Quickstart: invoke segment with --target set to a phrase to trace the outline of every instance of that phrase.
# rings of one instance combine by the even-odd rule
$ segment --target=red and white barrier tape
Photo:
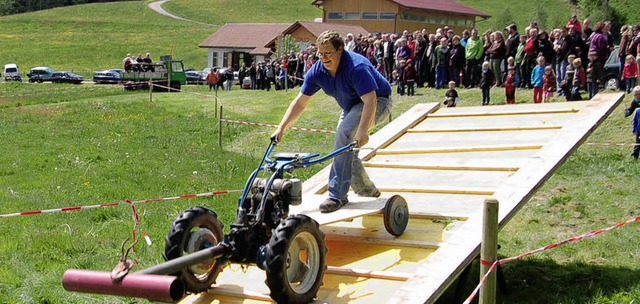
[[[127,200],[127,201],[110,203],[104,204],[83,206],[79,206],[42,210],[37,210],[5,214],[0,214],[0,218],[4,218],[17,216],[36,215],[34,214],[56,213],[83,210],[124,205],[132,205],[138,203],[158,202],[163,201],[192,198],[199,197],[204,197],[240,192],[243,190],[225,190],[223,191],[219,191],[196,194],[191,194],[178,196],[132,201]]]
[[[272,124],[260,123],[252,122],[248,122],[236,120],[232,120],[226,119],[221,118],[220,121],[223,122],[241,124],[248,125],[261,126],[277,128],[279,126]],[[292,129],[300,131],[318,132],[321,133],[334,134],[337,132],[330,130],[317,129],[309,128],[304,128],[292,127]]]
[[[548,250],[570,243],[592,237],[611,230],[620,228],[629,224],[640,221],[640,217],[636,217],[624,222],[622,222],[606,228],[596,230],[555,243],[513,257],[501,259],[493,262],[482,260],[479,262],[486,266],[491,265],[491,266],[480,282],[468,298],[462,303],[468,304],[475,298],[481,287],[485,284],[488,277],[495,269],[498,265],[502,265],[507,263],[539,252]]]
[[[631,143],[597,143],[589,142],[585,144],[587,145],[594,146],[634,146],[639,144]]]

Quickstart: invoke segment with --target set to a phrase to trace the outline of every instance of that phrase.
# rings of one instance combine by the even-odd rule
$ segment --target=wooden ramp
[[[411,215],[407,229],[401,237],[395,238],[385,232],[381,215],[375,214],[348,221],[325,224],[322,228],[326,235],[328,267],[317,303],[433,303],[478,254],[481,240],[483,201],[490,196],[500,201],[499,221],[502,228],[562,163],[615,108],[624,94],[598,94],[590,101],[439,109],[438,103],[418,104],[372,136],[367,148],[359,151],[370,176],[386,197],[401,194],[407,201]],[[271,302],[264,272],[254,267],[243,268],[233,264],[221,273],[215,286],[209,292],[186,297],[181,303],[258,303]],[[326,189],[328,167],[304,183],[303,205],[320,200]],[[356,196],[351,194],[350,199],[356,202]]]

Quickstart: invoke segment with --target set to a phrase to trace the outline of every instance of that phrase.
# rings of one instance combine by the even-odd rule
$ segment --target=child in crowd
[[[415,94],[415,89],[416,71],[414,67],[413,66],[413,60],[411,59],[406,60],[406,65],[404,69],[403,76],[403,83],[405,84],[407,91],[407,96],[414,96]]]
[[[575,62],[576,56],[572,54],[567,57],[567,60],[568,64],[565,71],[565,77],[561,83],[561,87],[567,101],[569,101],[573,100],[571,94],[571,87],[572,85],[575,72],[575,69],[573,65],[574,60]]]
[[[631,156],[636,160],[638,160],[640,153],[640,86],[635,86],[633,90],[634,97],[629,107],[625,109],[625,117],[632,116],[630,115],[635,114],[632,126],[633,126],[633,131],[635,138],[635,144]]]
[[[602,64],[600,60],[598,60],[597,53],[598,52],[592,51],[588,53],[589,59],[589,63],[586,70],[586,74],[587,90],[589,95],[589,99],[598,94],[600,81],[604,73],[604,69]]]
[[[398,88],[397,88],[399,96],[404,96],[405,92],[404,72],[405,72],[406,65],[406,61],[403,59],[404,60],[400,60],[397,69],[397,80]]]
[[[538,64],[533,69],[531,73],[531,83],[533,87],[533,99],[534,103],[542,103],[543,89],[543,77],[545,70],[545,58],[542,56],[538,56],[537,61]]]
[[[507,58],[506,63],[506,69],[504,75],[504,79],[505,81],[508,74],[508,69],[513,66],[515,69],[515,60],[513,56],[511,56]],[[517,85],[517,83],[518,79],[516,77],[514,80],[514,84]],[[503,82],[504,84],[504,81]]]
[[[396,92],[399,96],[400,94],[400,85],[399,80],[400,82],[398,71],[399,70],[395,69],[392,72],[392,78],[396,86]]]
[[[622,74],[622,78],[624,79],[626,86],[626,93],[629,94],[632,88],[636,86],[638,74],[638,66],[633,55],[626,55],[625,62]]]
[[[515,104],[516,72],[516,67],[512,65],[509,65],[507,75],[505,79],[505,89],[506,103],[509,104]],[[509,57],[512,58],[514,57]]]
[[[455,107],[457,104],[459,97],[458,99],[458,94],[456,90],[455,89],[456,85],[456,81],[450,81],[448,84],[449,90],[446,92],[445,97],[444,105],[448,107]]]
[[[482,105],[490,105],[490,91],[491,87],[495,84],[495,77],[493,73],[490,69],[490,64],[488,61],[484,61],[482,65],[481,77],[479,85],[482,91]]]
[[[582,66],[580,57],[573,60],[574,73],[572,85],[570,93],[571,97],[571,100],[583,100],[580,94],[580,90],[585,86],[586,82],[586,74],[584,69]]]
[[[544,102],[548,102],[553,95],[556,90],[556,76],[551,65],[547,65],[545,68],[543,78],[543,82]]]

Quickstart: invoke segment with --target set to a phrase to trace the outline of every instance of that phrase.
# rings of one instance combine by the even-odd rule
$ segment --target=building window
[[[365,20],[377,20],[378,18],[378,13],[376,12],[363,12],[362,15],[362,19]]]
[[[344,20],[360,20],[361,18],[360,13],[358,12],[348,12],[344,14]]]
[[[212,66],[217,66],[218,64],[218,53],[219,52],[215,51],[213,52],[212,53],[212,60],[211,62]]]
[[[379,19],[382,20],[395,20],[396,16],[396,13],[394,12],[381,12],[379,16]]]
[[[402,13],[400,15],[400,19],[402,20],[418,22],[427,22],[428,20],[427,16],[418,14]]]
[[[341,12],[329,12],[327,15],[328,20],[340,20],[344,19],[343,13]]]

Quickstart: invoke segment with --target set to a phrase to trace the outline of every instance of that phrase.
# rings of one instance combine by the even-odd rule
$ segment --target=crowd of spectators
[[[532,83],[532,74],[538,65],[546,84],[543,93],[545,101],[556,92],[569,100],[581,98],[579,90],[587,90],[590,98],[596,94],[603,80],[604,64],[614,48],[612,25],[610,21],[599,21],[592,26],[590,19],[580,21],[574,14],[563,27],[547,30],[538,27],[537,22],[532,22],[521,32],[515,24],[508,25],[504,30],[488,30],[481,34],[477,29],[465,30],[459,33],[445,26],[432,33],[425,29],[411,33],[406,30],[401,33],[347,34],[345,38],[345,49],[360,54],[369,59],[379,72],[393,84],[397,85],[397,95],[414,94],[414,87],[448,88],[451,81],[458,88],[489,87],[504,87],[511,70],[513,75],[508,85],[521,89],[532,89],[536,86],[542,88],[541,78]],[[239,75],[249,75],[251,89],[291,88],[301,84],[307,70],[318,60],[316,48],[313,44],[305,50],[242,68]],[[640,25],[623,25],[620,29],[620,52],[621,89],[635,87],[638,72],[636,59],[640,48]],[[492,81],[487,84],[487,76],[486,70],[491,71]],[[556,79],[550,87],[550,75]],[[487,95],[483,104],[490,99]],[[574,77],[575,72],[582,73]]]

